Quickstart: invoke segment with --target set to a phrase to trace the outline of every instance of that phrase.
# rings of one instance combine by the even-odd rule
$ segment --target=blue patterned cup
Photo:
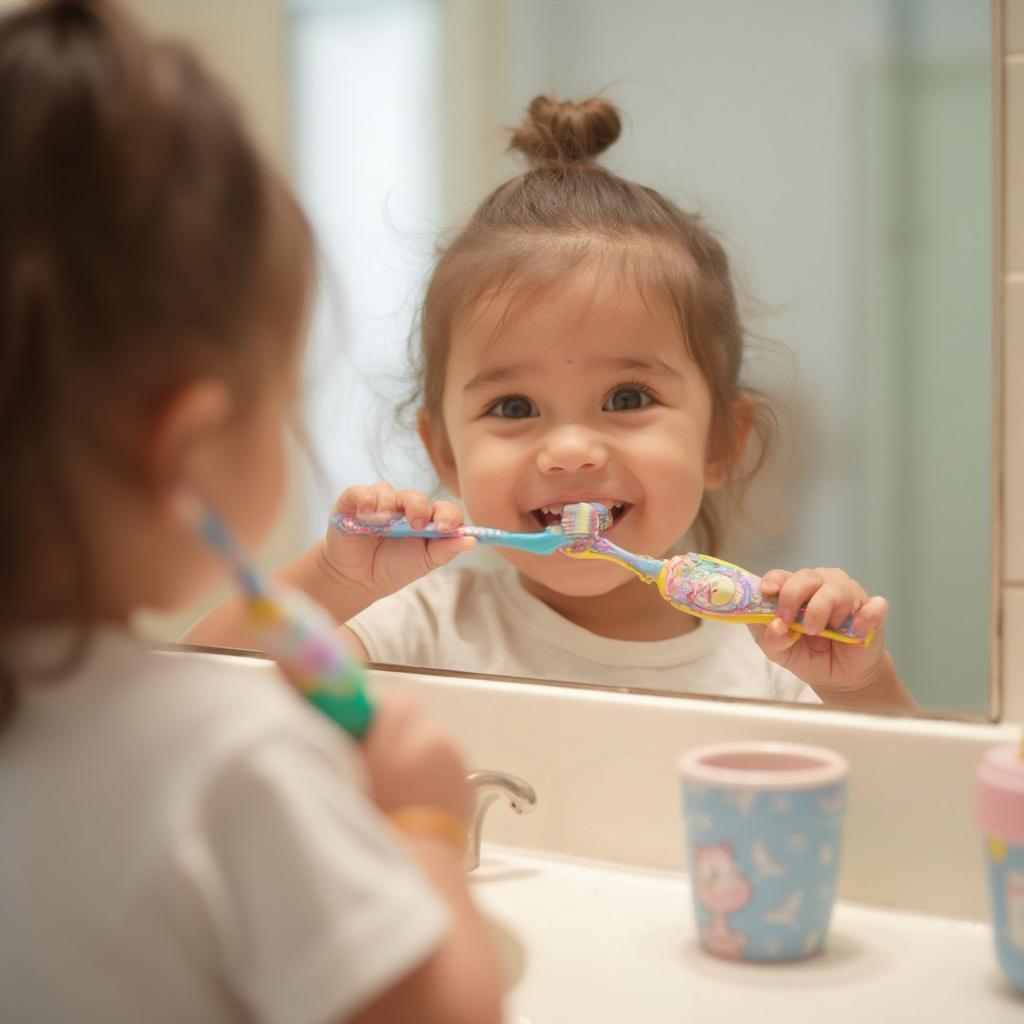
[[[681,757],[687,850],[693,902],[701,946],[717,956],[748,961],[786,961],[815,955],[824,947],[836,890],[849,764],[840,755],[827,749],[797,744],[770,742],[746,742],[697,747]]]

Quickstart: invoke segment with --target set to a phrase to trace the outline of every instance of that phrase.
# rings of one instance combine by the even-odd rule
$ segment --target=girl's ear
[[[196,489],[200,494],[214,491],[224,470],[219,430],[227,422],[234,408],[234,399],[226,385],[218,379],[206,377],[192,380],[175,391],[153,414],[141,442],[141,459],[148,486],[157,503],[170,507],[183,486]]]
[[[706,490],[712,491],[722,488],[732,476],[741,458],[756,417],[756,406],[750,396],[742,393],[731,402],[728,414],[728,436],[713,457],[709,457],[706,463],[704,485]]]
[[[461,497],[458,475],[453,455],[446,431],[440,419],[431,416],[424,407],[417,413],[417,431],[435,471],[444,487],[456,497]]]

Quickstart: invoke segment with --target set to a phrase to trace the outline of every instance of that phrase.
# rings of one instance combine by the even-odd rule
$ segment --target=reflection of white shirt
[[[370,607],[347,623],[377,662],[480,673],[578,681],[657,690],[788,701],[819,702],[812,690],[789,672],[766,658],[743,625],[702,619],[697,629],[683,636],[659,641],[625,641],[600,637],[566,620],[524,589],[512,568],[489,571],[450,568],[432,573]]]
[[[260,672],[231,658],[150,652],[125,632],[103,631],[86,663],[67,679],[26,684],[12,721],[0,731],[0,1012],[3,1021],[147,1022],[199,1024],[248,1021],[314,1024],[346,1018],[426,961],[447,928],[447,911],[364,793],[365,771],[354,743],[302,701],[269,665]]]

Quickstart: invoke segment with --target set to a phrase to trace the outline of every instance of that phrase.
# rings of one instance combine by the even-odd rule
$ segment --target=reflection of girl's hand
[[[460,538],[429,540],[412,538],[404,539],[387,539],[371,536],[350,536],[328,526],[322,552],[323,570],[345,584],[355,584],[369,590],[375,599],[394,592],[449,561],[459,553],[473,548],[477,542],[472,538]],[[415,529],[420,529],[433,519],[441,530],[455,529],[463,524],[463,511],[454,503],[445,501],[433,502],[421,492],[409,489],[398,491],[382,480],[375,485],[358,485],[346,489],[336,501],[333,512],[348,516],[364,516],[378,514],[405,516]]]
[[[781,665],[825,696],[826,692],[848,694],[872,687],[882,676],[893,672],[891,659],[885,650],[883,624],[888,611],[888,602],[882,597],[869,597],[862,587],[842,570],[819,568],[792,572],[773,570],[764,576],[760,590],[767,596],[778,594],[777,618],[769,624],[750,627],[756,641],[769,659]],[[875,630],[871,643],[867,645],[847,644],[816,635],[826,627],[838,629],[852,614],[854,631],[864,634]],[[805,605],[802,623],[805,633],[796,633],[789,628]]]

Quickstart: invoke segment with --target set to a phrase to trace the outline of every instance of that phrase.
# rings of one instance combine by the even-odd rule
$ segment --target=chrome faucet
[[[489,807],[502,795],[506,797],[513,811],[520,815],[531,813],[536,804],[536,793],[528,782],[512,774],[494,771],[478,771],[468,774],[468,780],[475,792],[475,802],[466,854],[466,870],[471,871],[479,866],[483,821]]]

